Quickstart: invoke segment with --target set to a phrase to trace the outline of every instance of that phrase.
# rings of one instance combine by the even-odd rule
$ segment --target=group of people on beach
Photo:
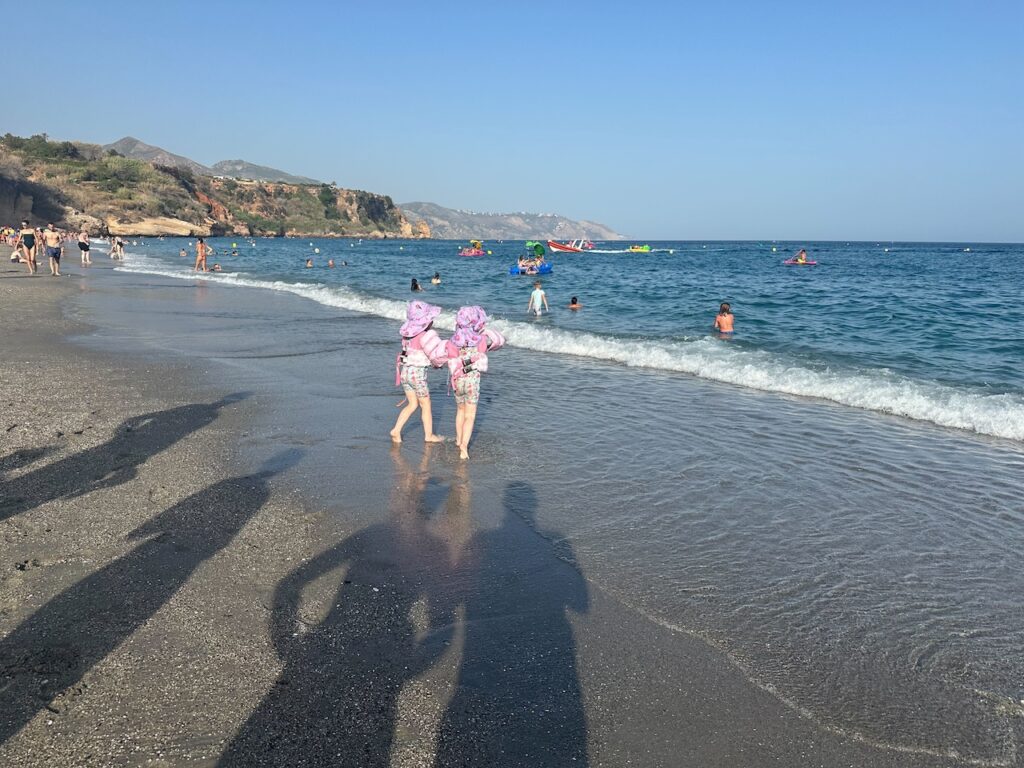
[[[26,264],[30,277],[38,272],[38,258],[41,252],[48,259],[51,276],[61,276],[60,267],[65,251],[65,243],[76,240],[81,256],[81,266],[88,266],[92,263],[90,255],[91,243],[89,233],[85,227],[76,233],[58,229],[53,222],[48,223],[45,228],[32,227],[27,220],[21,222],[20,229],[6,227],[2,229],[4,241],[13,248],[9,262]],[[111,258],[123,258],[123,244],[120,238],[113,238],[111,242]]]
[[[401,350],[396,359],[395,384],[402,386],[406,398],[398,405],[403,407],[390,434],[394,443],[401,443],[403,428],[418,408],[421,412],[425,442],[430,443],[443,442],[444,438],[434,433],[431,403],[427,375],[429,369],[447,366],[450,389],[454,392],[456,406],[455,433],[461,459],[469,459],[468,446],[472,436],[480,395],[481,375],[489,370],[488,354],[502,347],[505,342],[504,335],[486,326],[490,318],[481,306],[462,306],[456,314],[454,335],[445,343],[433,328],[434,319],[442,312],[441,308],[420,300],[408,302],[405,323],[400,327]]]

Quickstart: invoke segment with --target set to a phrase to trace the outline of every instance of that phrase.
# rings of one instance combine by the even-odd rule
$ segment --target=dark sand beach
[[[415,439],[418,423],[400,450],[386,439],[395,394],[364,369],[393,353],[360,329],[386,321],[336,313],[292,296],[118,274],[104,264],[60,279],[24,278],[14,266],[0,267],[0,355],[0,765],[147,766],[953,766],[966,764],[954,754],[889,748],[825,725],[748,679],[742,668],[701,638],[657,624],[591,581],[562,533],[542,521],[548,498],[525,477],[499,477],[483,462],[460,463],[451,444],[426,449]],[[271,300],[306,328],[332,328],[321,380],[288,383],[300,348],[248,356],[262,345],[250,322]],[[330,402],[330,444],[313,428],[325,415],[310,391]],[[989,765],[1016,765],[1016,753]]]

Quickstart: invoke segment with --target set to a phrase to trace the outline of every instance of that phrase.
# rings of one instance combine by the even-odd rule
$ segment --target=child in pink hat
[[[488,353],[504,346],[505,338],[498,332],[485,328],[488,317],[480,306],[464,306],[457,312],[455,333],[446,345],[446,354],[457,407],[456,418],[456,442],[460,449],[460,457],[468,460],[468,444],[472,435],[480,393],[481,374],[488,371]]]
[[[401,384],[406,396],[407,403],[399,414],[395,425],[390,434],[393,442],[400,443],[402,429],[416,409],[420,407],[425,442],[442,442],[444,438],[433,433],[432,412],[426,371],[430,367],[440,367],[446,362],[445,345],[432,328],[433,320],[441,313],[441,308],[416,299],[407,305],[407,321],[401,326],[402,350],[396,360],[396,385]]]

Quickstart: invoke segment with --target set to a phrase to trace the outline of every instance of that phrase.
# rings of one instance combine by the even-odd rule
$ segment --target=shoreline
[[[84,331],[62,319],[80,276],[63,279],[51,304],[40,301],[40,288],[0,276],[4,314],[27,307],[53,331],[4,342],[3,396],[34,414],[2,434],[4,481],[27,499],[0,523],[4,546],[18,565],[0,581],[0,642],[9,645],[0,662],[8,675],[11,646],[24,655],[36,640],[80,617],[101,642],[89,642],[89,631],[63,638],[61,648],[77,647],[76,678],[59,689],[28,688],[49,698],[23,729],[0,747],[0,758],[25,764],[133,764],[139,754],[167,765],[253,764],[275,764],[275,748],[323,765],[334,749],[373,745],[374,753],[361,764],[428,765],[484,760],[496,765],[551,764],[623,765],[848,764],[945,766],[962,763],[939,756],[905,755],[852,742],[804,718],[746,679],[729,659],[700,641],[659,627],[587,580],[579,563],[564,561],[541,524],[528,524],[538,502],[523,485],[508,484],[495,495],[479,469],[454,465],[446,455],[412,446],[394,452],[357,414],[345,431],[352,450],[334,470],[351,484],[363,510],[308,500],[325,468],[283,455],[261,475],[258,458],[303,449],[301,423],[292,433],[263,427],[261,409],[282,407],[255,382],[224,387],[245,370],[172,351],[155,363],[130,350],[119,355],[86,351],[61,339]],[[109,634],[82,613],[112,586],[125,588],[148,607]],[[14,392],[43,392],[52,381],[73,381],[74,408]],[[183,551],[198,553],[171,585],[147,568],[155,562],[171,568]],[[193,411],[157,420],[158,429],[146,430],[146,416],[184,407]],[[88,275],[116,292],[118,274]],[[357,361],[361,352],[342,338],[340,355]],[[480,754],[480,732],[503,756]],[[557,714],[535,722],[528,711],[535,705]],[[545,680],[560,682],[561,693],[545,700]],[[371,726],[345,731],[361,712]],[[370,402],[356,387],[354,409]],[[95,319],[93,335],[103,335],[102,317]],[[260,302],[251,292],[236,305]],[[540,741],[524,739],[540,727]]]

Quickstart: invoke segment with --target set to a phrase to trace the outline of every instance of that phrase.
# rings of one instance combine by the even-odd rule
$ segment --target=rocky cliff
[[[25,139],[8,134],[0,140],[0,224],[12,224],[26,217],[34,223],[52,220],[67,227],[87,226],[97,233],[156,235],[205,235],[215,234],[365,237],[430,237],[429,227],[410,223],[389,197],[364,191],[344,189],[329,185],[236,180],[195,173],[188,165],[169,166],[120,156],[97,145],[48,141],[44,135]]]

